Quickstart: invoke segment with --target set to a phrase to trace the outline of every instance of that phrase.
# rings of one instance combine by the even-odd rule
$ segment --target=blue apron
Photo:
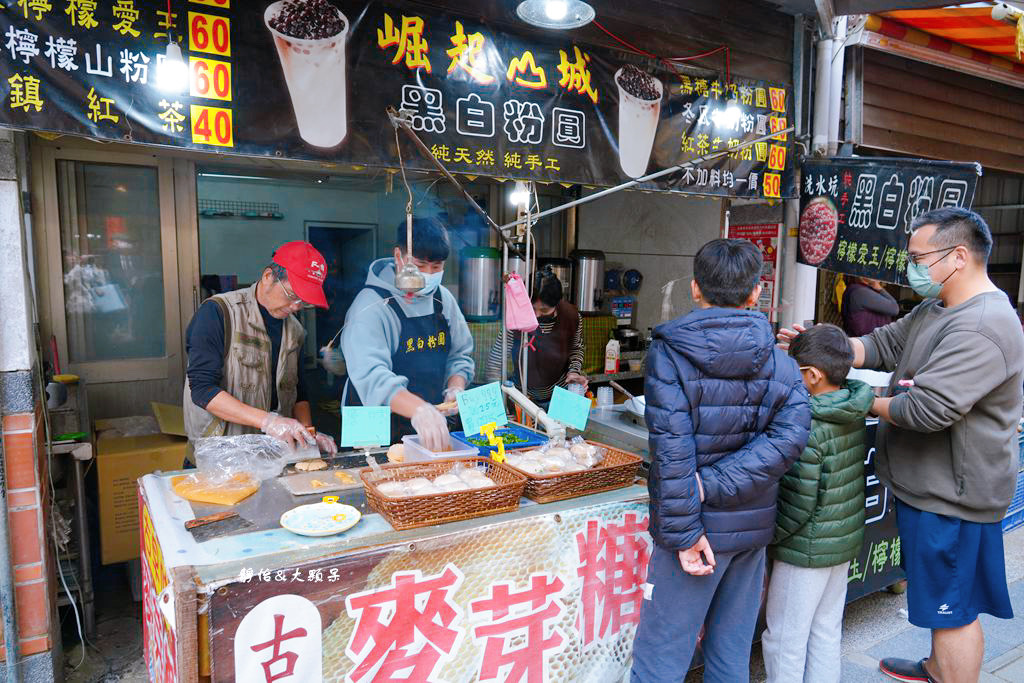
[[[448,356],[451,348],[450,326],[443,314],[443,307],[439,289],[433,296],[433,312],[427,315],[412,317],[406,315],[392,293],[385,289],[373,286],[367,286],[386,300],[398,318],[400,325],[398,349],[391,355],[391,369],[393,373],[408,378],[407,390],[434,405],[442,403],[445,386]],[[392,414],[392,440],[397,443],[402,436],[416,433],[409,419]],[[363,405],[354,386],[348,384],[346,405],[355,406]]]

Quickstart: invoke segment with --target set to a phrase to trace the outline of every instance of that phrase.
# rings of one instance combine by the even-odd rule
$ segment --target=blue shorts
[[[896,507],[901,545],[901,559],[907,578],[907,593],[909,620],[915,626],[931,629],[957,628],[973,623],[982,612],[999,618],[1012,619],[1013,615],[1005,573],[1005,561],[1001,523],[976,523],[920,510],[896,499]]]

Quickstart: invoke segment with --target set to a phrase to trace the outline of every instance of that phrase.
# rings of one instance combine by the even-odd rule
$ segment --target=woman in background
[[[586,390],[588,381],[582,373],[584,351],[582,319],[576,307],[562,298],[562,283],[548,266],[535,275],[532,302],[540,326],[530,336],[527,368],[528,398],[544,407],[549,403],[555,386],[567,388],[569,384],[579,384]],[[486,375],[488,381],[500,381],[502,342],[500,336],[492,346],[487,360]],[[513,378],[517,386],[521,386],[519,355],[522,335],[508,330],[507,340],[510,357],[515,365]]]
[[[895,298],[885,290],[883,284],[878,280],[862,277],[857,277],[851,279],[843,295],[841,309],[844,329],[849,336],[856,337],[867,335],[875,329],[893,322],[899,314],[899,305]]]

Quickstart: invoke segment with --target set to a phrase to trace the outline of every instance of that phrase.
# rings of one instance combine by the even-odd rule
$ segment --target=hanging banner
[[[164,2],[57,0],[42,2],[6,0],[0,23],[5,42],[0,78],[5,85],[0,124],[34,130],[231,153],[395,168],[398,164],[393,127],[385,114],[388,107],[410,111],[413,127],[438,159],[455,173],[593,185],[613,185],[719,151],[735,150],[725,157],[644,187],[734,197],[795,197],[792,144],[785,134],[740,150],[742,143],[786,129],[793,119],[790,94],[781,84],[694,77],[664,72],[654,76],[620,60],[613,51],[574,43],[570,34],[557,41],[520,36],[502,33],[476,21],[408,4],[309,1],[300,4],[206,0]],[[180,44],[189,73],[188,83],[177,93],[160,89],[170,38]],[[402,151],[410,168],[434,169],[406,140]]]
[[[771,323],[777,322],[777,290],[778,250],[782,225],[778,223],[733,225],[729,229],[729,237],[748,240],[754,243],[762,253],[763,261],[763,267],[760,282],[762,289],[758,302],[757,309],[766,315]]]
[[[951,207],[970,208],[978,179],[982,172],[981,164],[887,158],[835,158],[826,160],[803,162],[798,260],[802,263],[837,272],[901,284],[906,284],[907,247],[910,235],[910,226],[916,217],[934,208]]]

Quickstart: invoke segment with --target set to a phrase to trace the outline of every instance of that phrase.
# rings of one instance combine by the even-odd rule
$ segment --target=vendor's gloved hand
[[[314,445],[315,441],[302,424],[293,418],[287,418],[274,413],[268,413],[261,426],[263,432],[288,444],[293,448]]]
[[[411,419],[412,425],[419,437],[421,445],[434,452],[440,452],[447,449],[450,445],[450,439],[446,419],[433,405],[425,403],[416,409]]]
[[[332,436],[323,433],[317,432],[315,438],[316,443],[320,451],[329,455],[335,455],[337,452],[337,445]]]
[[[445,389],[443,396],[445,403],[456,401],[458,395],[464,392],[464,387],[460,386],[452,386]]]
[[[585,393],[588,388],[589,384],[587,377],[579,373],[573,372],[569,372],[566,376],[566,384],[581,384]]]

